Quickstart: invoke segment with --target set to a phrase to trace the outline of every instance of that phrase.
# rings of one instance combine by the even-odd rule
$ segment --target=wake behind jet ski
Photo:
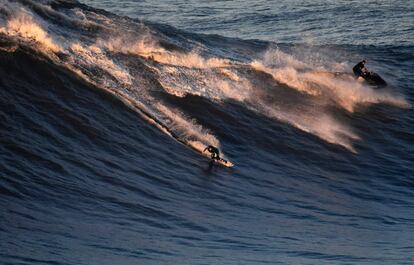
[[[378,88],[387,86],[387,85],[386,81],[381,78],[377,73],[369,71],[368,70],[364,65],[368,62],[364,59],[353,67],[353,72],[356,78],[362,77],[367,83]]]

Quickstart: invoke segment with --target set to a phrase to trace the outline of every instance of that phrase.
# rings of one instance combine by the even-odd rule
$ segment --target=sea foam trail
[[[195,120],[191,120],[182,113],[177,109],[169,108],[164,105],[160,103],[156,103],[156,108],[166,117],[167,125],[170,128],[174,129],[182,133],[178,137],[191,147],[202,154],[208,157],[208,154],[203,152],[205,148],[210,145],[220,148],[220,143],[218,139],[212,134],[204,128],[201,125],[197,124]],[[226,156],[222,153],[221,157],[225,158]]]
[[[333,74],[338,70],[338,65],[344,66],[338,62],[332,70],[326,69],[324,65],[312,65],[312,62],[303,62],[295,58],[291,55],[272,49],[265,53],[263,60],[254,60],[251,64],[252,68],[270,74],[276,81],[286,85],[300,92],[315,96],[323,96],[328,97],[337,103],[341,107],[350,112],[353,112],[356,106],[362,104],[366,105],[384,103],[403,108],[408,108],[411,106],[402,95],[386,90],[376,90],[353,78],[352,74],[345,74],[337,75]]]
[[[264,104],[259,104],[254,107],[260,108],[260,112],[266,114],[267,116],[272,117],[287,123],[303,131],[317,136],[321,139],[333,144],[339,145],[354,153],[358,153],[353,146],[354,141],[360,140],[359,136],[353,132],[351,128],[334,119],[333,117],[326,113],[315,111],[313,113],[305,112],[290,112],[282,111],[276,108],[269,107]]]

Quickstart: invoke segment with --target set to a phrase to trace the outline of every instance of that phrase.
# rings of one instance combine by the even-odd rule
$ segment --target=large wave
[[[264,49],[255,49],[249,46],[247,41],[232,39],[226,40],[233,45],[221,46],[203,42],[202,36],[189,35],[174,29],[174,34],[155,25],[118,16],[88,7],[74,1],[33,1],[29,0],[13,1],[1,0],[0,15],[0,41],[2,51],[13,52],[19,48],[35,54],[72,73],[87,82],[115,96],[139,114],[147,121],[175,139],[202,153],[206,145],[220,146],[220,141],[209,128],[193,119],[191,112],[185,112],[163,100],[159,93],[165,93],[181,98],[191,95],[202,97],[216,104],[231,101],[257,113],[268,117],[275,122],[284,122],[330,143],[342,146],[355,153],[353,143],[361,139],[350,125],[336,115],[338,109],[347,113],[353,113],[359,105],[386,104],[404,108],[410,106],[403,96],[392,90],[376,90],[346,75],[334,74],[340,72],[349,72],[350,64],[346,59],[331,57],[326,51],[307,56],[298,49],[290,53],[283,51],[273,43],[267,43]]]

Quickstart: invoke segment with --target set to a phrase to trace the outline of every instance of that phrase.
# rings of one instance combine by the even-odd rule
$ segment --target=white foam
[[[152,36],[149,32],[149,30],[145,30],[143,27],[143,32],[141,32],[139,37],[137,38],[133,36],[121,36],[123,37],[118,36],[112,37],[109,39],[98,39],[96,45],[107,49],[112,52],[117,52],[127,54],[133,54],[145,57],[149,57],[155,54],[162,53],[166,51],[159,46],[156,40]]]
[[[202,68],[200,69],[211,68],[224,67],[229,66],[229,60],[225,59],[215,58],[216,57],[210,58],[204,58],[196,52],[193,51],[188,53],[168,52],[156,53],[152,55],[154,60],[161,63],[166,64],[191,68]]]
[[[360,104],[371,104],[384,103],[393,105],[399,107],[406,108],[410,106],[403,96],[388,90],[376,90],[354,79],[351,75],[347,76],[346,75],[336,76],[333,74],[307,71],[302,73],[292,67],[273,68],[267,67],[259,61],[253,61],[251,64],[254,69],[268,73],[277,81],[299,91],[316,97],[321,96],[327,97],[334,101],[340,106],[349,112],[353,112],[356,106]]]
[[[279,49],[270,48],[268,49],[267,49],[263,55],[263,57],[262,61],[264,65],[275,66],[279,68],[288,67],[299,69],[309,68],[309,64],[306,63],[296,58],[292,55],[284,52]]]
[[[257,70],[270,74],[274,79],[280,83],[284,84],[297,90],[311,95],[316,96],[321,94],[319,89],[318,89],[305,79],[303,77],[295,68],[289,66],[285,66],[281,68],[274,69],[266,66],[259,61],[256,60],[251,63],[251,67]]]
[[[39,43],[42,47],[55,52],[59,52],[63,50],[48,34],[34,19],[25,9],[21,8],[17,15],[11,18],[4,27],[0,27],[0,32],[9,36],[18,37],[28,42],[34,42]]]
[[[114,63],[111,59],[108,58],[102,50],[98,47],[94,45],[88,46],[84,46],[79,43],[74,43],[70,46],[70,50],[77,58],[79,63],[86,64],[92,67],[97,67],[105,71],[117,79],[121,84],[126,85],[132,85],[132,78],[129,74],[127,70],[122,68]],[[81,61],[80,63],[79,58]]]
[[[215,57],[209,58],[204,58],[196,51],[185,52],[169,51],[161,47],[156,39],[152,35],[149,30],[142,26],[142,31],[139,38],[124,36],[119,36],[104,40],[103,39],[98,40],[97,44],[114,52],[119,52],[127,54],[133,54],[145,57],[157,62],[164,64],[192,68],[202,68],[200,69],[223,67],[229,66],[230,62],[229,60]]]

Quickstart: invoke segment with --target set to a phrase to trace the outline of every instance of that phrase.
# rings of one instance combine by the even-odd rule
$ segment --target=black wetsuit
[[[365,67],[365,63],[366,62],[362,61],[360,62],[353,67],[353,72],[358,79],[359,76],[364,77],[368,72],[368,71]]]
[[[219,151],[218,148],[215,147],[210,145],[211,146],[206,147],[204,150],[204,151],[208,150],[211,154],[211,159],[219,160],[221,159],[219,155]]]

